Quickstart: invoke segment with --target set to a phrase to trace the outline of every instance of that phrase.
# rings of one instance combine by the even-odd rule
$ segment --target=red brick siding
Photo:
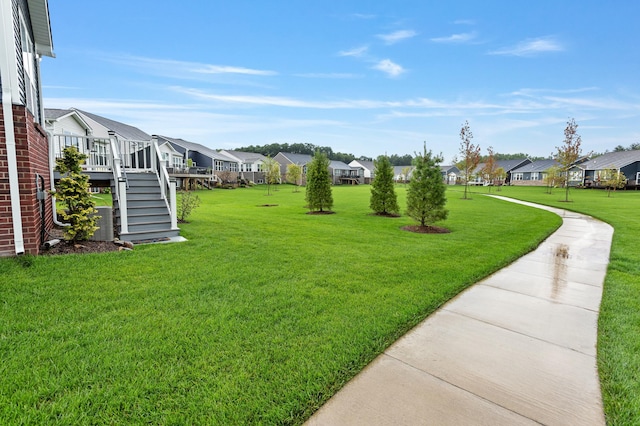
[[[45,178],[45,189],[50,189],[49,156],[48,140],[45,133],[39,124],[35,123],[33,116],[24,106],[14,105],[13,110],[20,200],[25,253],[37,254],[42,244],[41,237],[42,222],[37,194],[36,173]],[[0,256],[14,255],[15,251],[11,207],[5,132],[4,131],[4,119],[0,111]],[[51,205],[51,199],[47,194],[46,201],[44,226],[46,230],[50,230],[53,225]]]

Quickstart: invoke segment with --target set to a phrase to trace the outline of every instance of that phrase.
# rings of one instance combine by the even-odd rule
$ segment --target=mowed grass
[[[481,196],[465,201],[457,191],[448,192],[449,220],[438,224],[453,231],[448,234],[414,234],[400,230],[401,226],[414,223],[409,217],[387,218],[369,215],[369,186],[333,188],[335,215],[307,216],[303,192],[294,193],[291,186],[283,186],[270,197],[264,187],[197,192],[203,203],[181,228],[188,243],[138,246],[131,252],[11,259],[0,260],[0,424],[300,424],[387,346],[460,291],[529,251],[560,225],[560,218],[547,212]],[[405,207],[405,187],[398,187],[400,205]]]
[[[615,228],[609,265],[604,287],[598,326],[598,364],[606,418],[609,425],[640,425],[640,251],[639,247],[640,235],[640,191],[615,191],[608,197],[606,191],[591,189],[570,189],[570,203],[564,202],[564,191],[556,188],[550,196],[543,188],[506,187],[498,194],[585,213],[611,224]],[[481,188],[474,191],[486,193],[488,188]]]

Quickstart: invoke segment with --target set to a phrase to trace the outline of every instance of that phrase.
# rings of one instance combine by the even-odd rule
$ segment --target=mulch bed
[[[388,213],[374,212],[375,213],[370,213],[370,215],[375,216],[387,217],[394,218],[398,218],[402,216],[399,214],[392,213]]]
[[[279,205],[277,204],[261,204],[263,205],[258,205],[258,207],[275,207]]]
[[[335,212],[333,211],[310,211],[305,214],[312,215],[326,215],[335,214]]]
[[[84,241],[76,243],[69,242],[64,240],[62,229],[56,228],[49,232],[49,239],[60,239],[61,242],[49,248],[42,248],[40,253],[42,255],[82,254],[121,251],[127,250],[127,248],[120,244],[117,244],[111,241]],[[129,251],[132,246],[129,246]]]
[[[429,234],[441,234],[450,233],[450,230],[442,227],[432,226],[410,225],[400,228],[403,230],[416,233]]]

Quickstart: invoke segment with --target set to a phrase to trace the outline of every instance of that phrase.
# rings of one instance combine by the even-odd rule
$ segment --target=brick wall
[[[13,110],[21,212],[25,253],[38,255],[39,249],[43,242],[41,238],[41,231],[43,224],[37,192],[36,173],[42,176],[45,181],[44,189],[50,189],[49,157],[48,142],[45,132],[39,124],[35,123],[32,115],[24,106],[14,105]],[[14,255],[15,251],[11,207],[6,144],[6,139],[4,131],[4,119],[0,111],[0,256]],[[53,225],[51,205],[51,198],[46,194],[44,225],[46,230],[50,230]]]

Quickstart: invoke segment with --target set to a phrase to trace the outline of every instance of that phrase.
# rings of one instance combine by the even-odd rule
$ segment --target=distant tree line
[[[350,153],[334,152],[332,148],[327,146],[319,146],[309,143],[272,143],[263,145],[252,145],[234,149],[237,151],[259,153],[266,156],[274,157],[280,152],[286,152],[300,154],[313,155],[317,152],[324,153],[329,160],[341,161],[347,164],[354,160],[373,161],[372,158],[364,156],[356,156]],[[410,154],[402,155],[394,154],[388,157],[391,165],[395,166],[408,165],[412,164],[413,158]]]
[[[616,146],[613,151],[615,152],[630,151],[636,150],[640,150],[640,143],[633,143],[627,147],[625,147],[621,145]]]

